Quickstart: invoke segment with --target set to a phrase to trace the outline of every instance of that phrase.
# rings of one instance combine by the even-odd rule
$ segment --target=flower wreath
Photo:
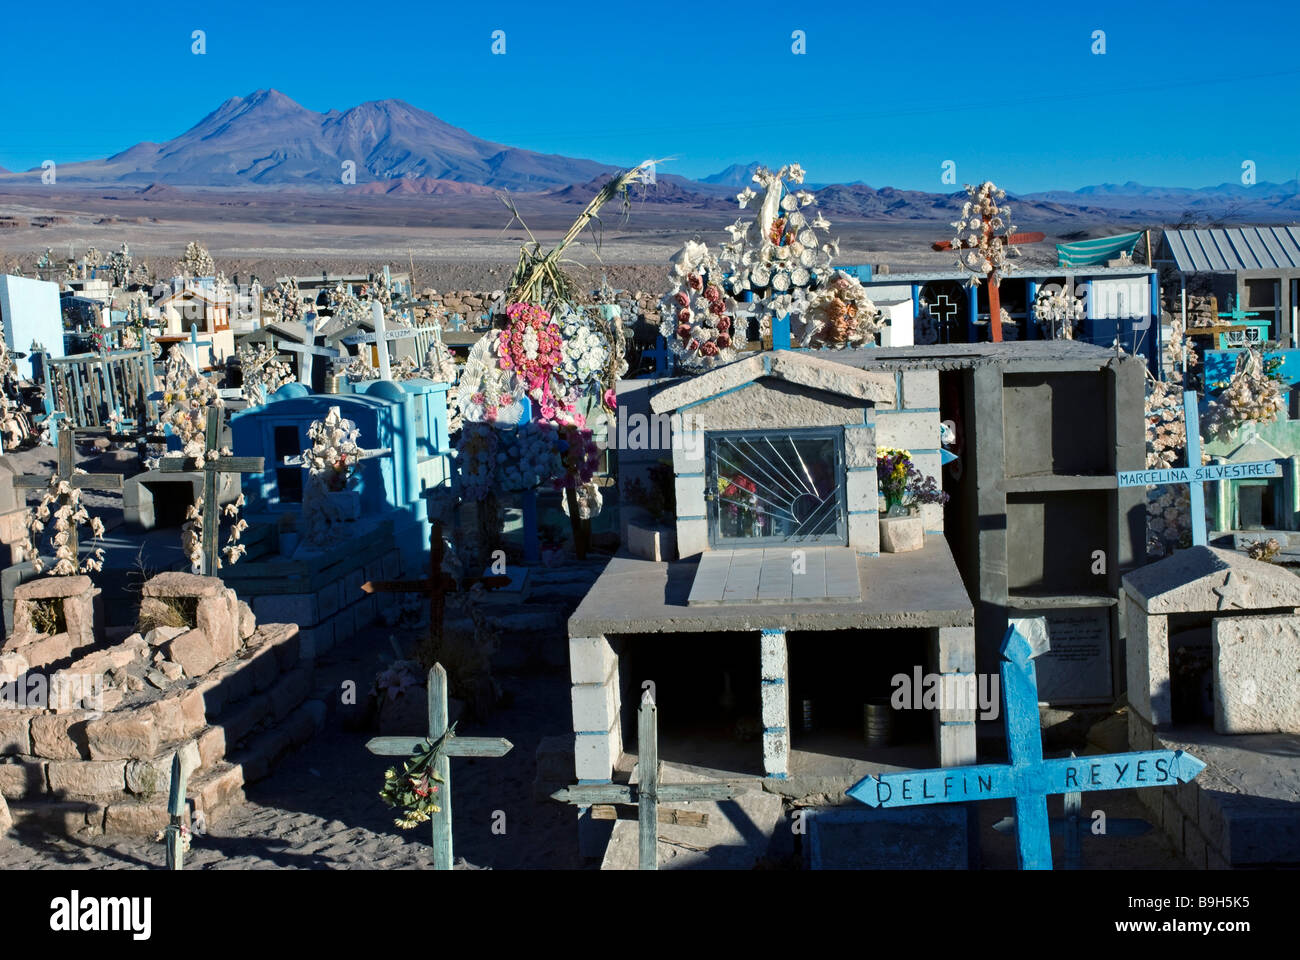
[[[541,419],[553,420],[558,409],[567,408],[567,398],[556,394],[555,373],[564,363],[562,330],[544,307],[527,303],[514,303],[507,307],[508,326],[497,335],[498,362],[501,369],[515,372],[523,382],[528,395],[538,404]]]
[[[672,273],[678,287],[662,299],[660,306],[662,320],[660,330],[678,360],[687,366],[707,368],[736,359],[745,342],[744,321],[737,323],[735,301],[725,293],[719,280],[723,272],[705,244],[693,241],[687,243],[676,259]]]
[[[834,346],[858,345],[873,337],[883,326],[882,313],[874,306],[860,280],[837,269],[826,284],[810,295],[804,315],[806,321],[803,342],[805,346],[810,342]]]

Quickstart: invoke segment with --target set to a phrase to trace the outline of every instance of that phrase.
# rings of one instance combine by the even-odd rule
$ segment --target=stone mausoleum
[[[651,449],[618,449],[620,483],[627,484],[657,462],[671,463],[675,487],[677,557],[652,560],[622,554],[612,560],[569,621],[575,772],[579,782],[619,781],[632,771],[637,701],[651,684],[659,707],[660,757],[707,775],[762,779],[766,788],[793,797],[838,793],[863,774],[892,768],[966,764],[977,761],[977,733],[1001,737],[1000,723],[968,702],[936,709],[889,710],[896,676],[926,674],[963,680],[997,673],[997,646],[1011,616],[1047,616],[1054,652],[1039,666],[1044,699],[1057,704],[1109,703],[1122,687],[1118,600],[1120,575],[1138,564],[1144,549],[1143,492],[1117,489],[1116,472],[1143,464],[1143,360],[1077,342],[1040,341],[820,351],[773,351],[751,356],[688,379],[627,381],[619,386],[620,418],[648,420]],[[951,499],[923,509],[923,546],[904,553],[881,552],[875,453],[885,447],[908,449],[921,473],[935,478]],[[750,482],[749,509],[733,509],[728,492],[740,475]],[[942,467],[941,434],[957,460]]]

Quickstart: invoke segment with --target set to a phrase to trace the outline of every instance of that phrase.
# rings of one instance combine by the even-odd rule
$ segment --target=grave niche
[[[618,668],[620,673],[622,741],[627,752],[636,751],[638,706],[646,682],[652,682],[658,710],[660,760],[697,766],[743,775],[762,776],[762,745],[760,664],[758,638],[752,633],[719,633],[704,636],[657,634],[623,636]]]
[[[826,755],[862,758],[880,747],[918,748],[929,753],[934,740],[933,711],[921,709],[896,710],[889,704],[895,692],[894,678],[901,675],[909,679],[909,692],[918,666],[923,676],[930,668],[927,658],[927,635],[925,630],[791,632],[787,634],[789,665],[791,749]],[[870,702],[882,711],[872,723],[879,732],[881,723],[891,731],[887,743],[867,744],[865,708]],[[805,700],[810,702],[810,724],[805,724]],[[923,691],[911,691],[918,699]]]

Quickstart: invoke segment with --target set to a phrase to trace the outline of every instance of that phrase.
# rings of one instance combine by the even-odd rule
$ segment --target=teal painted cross
[[[450,757],[491,758],[505,756],[512,748],[511,741],[497,737],[461,737],[449,732],[447,676],[442,664],[436,662],[429,672],[427,681],[428,737],[404,737],[390,736],[373,738],[366,743],[366,750],[376,755],[409,757],[419,750],[427,750],[432,745],[443,739],[442,752],[433,762],[440,779],[440,810],[431,817],[434,870],[452,870],[453,860]]]
[[[1260,477],[1275,477],[1281,475],[1276,461],[1259,461],[1202,465],[1198,404],[1198,396],[1194,391],[1186,390],[1183,394],[1187,463],[1187,467],[1152,470],[1122,471],[1117,474],[1117,486],[1126,487],[1185,483],[1189,485],[1191,521],[1194,545],[1207,545],[1207,534],[1203,482]]]
[[[1233,308],[1230,312],[1217,314],[1218,317],[1230,319],[1237,323],[1248,318],[1255,317],[1259,317],[1258,313],[1241,311],[1240,305],[1236,303],[1234,297],[1233,304]]]
[[[899,772],[867,777],[850,787],[847,795],[874,808],[1004,798],[1014,798],[1019,862],[1021,869],[1052,869],[1050,831],[1046,800],[1049,794],[1176,785],[1192,781],[1206,764],[1184,751],[1164,750],[1053,759],[1043,759],[1034,658],[1049,649],[1045,619],[1041,618],[1012,619],[1002,646],[1001,678],[1009,763]]]

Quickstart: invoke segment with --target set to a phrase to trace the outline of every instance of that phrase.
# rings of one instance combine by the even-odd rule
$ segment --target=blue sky
[[[649,157],[673,157],[663,171],[701,177],[734,162],[801,162],[814,182],[861,180],[874,185],[941,191],[941,164],[954,160],[959,182],[990,178],[1018,192],[1127,181],[1192,187],[1239,181],[1242,160],[1254,160],[1259,181],[1286,181],[1300,173],[1300,4],[1252,2],[1234,5],[1202,3],[891,3],[615,4],[575,3],[224,3],[207,12],[187,12],[178,5],[7,3],[0,45],[0,166],[13,169],[106,156],[143,140],[164,141],[186,130],[228,97],[271,86],[317,111],[391,97],[403,99],[479,136],[524,148],[627,164]],[[206,30],[207,54],[191,54],[191,32]],[[493,30],[506,31],[506,55],[491,54]],[[793,31],[806,32],[806,54],[791,53]],[[1105,31],[1106,54],[1092,54],[1094,30]]]

